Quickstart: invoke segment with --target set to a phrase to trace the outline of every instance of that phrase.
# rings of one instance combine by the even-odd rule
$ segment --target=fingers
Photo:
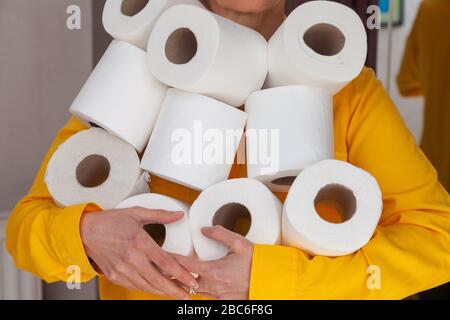
[[[144,225],[147,224],[168,224],[173,223],[179,220],[184,216],[184,212],[181,211],[177,212],[163,210],[159,210],[149,209],[138,207],[128,208],[127,212],[131,215],[138,221]]]
[[[131,291],[134,291],[139,290],[138,288],[133,281],[131,281],[127,274],[125,266],[118,263],[115,264],[110,266],[109,268],[105,269],[104,276],[111,282],[115,284],[125,288]]]
[[[184,268],[173,258],[167,253],[162,250],[155,242],[151,237],[146,234],[146,238],[141,245],[142,250],[144,251],[149,260],[153,262],[162,272],[178,280],[185,285],[191,288],[198,288],[198,283],[193,275],[192,275]]]
[[[215,226],[213,227],[208,227],[202,228],[202,232],[205,236],[209,238],[220,242],[224,244],[233,252],[239,251],[242,242],[245,238],[240,235],[229,230],[221,226]]]
[[[211,281],[208,279],[204,277],[199,279],[199,287],[196,291],[197,293],[201,293],[203,295],[215,296],[216,292],[215,287],[214,289],[211,285]]]
[[[209,284],[208,280],[211,276],[211,266],[208,267],[208,263],[211,264],[211,262],[207,262],[199,261],[193,258],[180,255],[176,254],[170,254],[173,258],[185,268],[197,276],[198,287],[194,289],[196,293],[202,293],[202,295],[206,294],[212,294],[213,291]]]
[[[175,280],[176,284],[184,288],[186,292],[188,292],[191,294],[201,294],[202,297],[210,299],[217,299],[217,297],[212,294],[211,291],[207,290],[205,285],[202,284],[203,280],[200,281],[200,285],[199,289],[195,290],[191,290],[193,289],[187,287],[180,283]]]
[[[134,290],[146,292],[147,293],[156,295],[161,296],[167,296],[167,294],[153,286],[148,280],[142,277],[139,273],[132,271],[129,272],[131,273],[127,276],[130,282],[134,285],[135,289]]]
[[[146,292],[153,293],[165,296],[170,296],[179,299],[187,300],[191,297],[181,288],[176,285],[171,281],[162,276],[147,259],[145,253],[137,251],[130,251],[122,260],[122,261],[115,266],[116,273],[122,278],[126,278],[139,290]]]
[[[192,273],[200,277],[199,279],[207,273],[207,267],[205,262],[199,261],[193,258],[175,254],[170,254],[170,256],[174,258],[177,262],[187,270]],[[196,288],[195,286],[194,289]]]
[[[198,283],[194,276],[190,273],[184,268],[173,258],[166,253],[161,250],[160,252],[152,252],[151,255],[152,262],[160,268],[163,272],[168,274],[185,285],[195,289],[198,288]]]
[[[132,272],[134,275],[134,284],[142,291],[155,294],[162,296],[166,296],[167,295],[164,291],[157,288],[152,285],[152,274],[149,270],[153,269],[153,267],[147,259],[145,255],[141,254],[136,254],[130,261],[131,266],[135,268],[136,272]]]
[[[152,285],[157,288],[164,291],[167,295],[175,298],[181,300],[190,300],[190,297],[188,293],[172,281],[164,277],[153,267],[147,270],[147,276]]]

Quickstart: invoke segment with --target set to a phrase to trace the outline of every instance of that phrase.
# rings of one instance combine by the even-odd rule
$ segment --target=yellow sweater
[[[250,291],[250,299],[399,299],[450,281],[450,197],[438,182],[436,172],[415,143],[395,107],[371,69],[364,69],[361,75],[336,96],[334,101],[335,155],[337,159],[350,162],[366,170],[375,176],[383,192],[384,211],[375,235],[364,248],[353,254],[339,258],[312,257],[297,249],[279,246],[255,245],[252,265]],[[17,205],[7,225],[7,248],[13,256],[18,267],[31,272],[48,282],[68,279],[67,266],[76,265],[81,267],[83,281],[91,279],[97,275],[89,263],[83,248],[79,232],[79,223],[82,213],[98,209],[92,204],[82,204],[60,209],[54,204],[43,180],[47,162],[57,147],[72,135],[85,127],[73,117],[58,134],[40,169],[35,182],[29,192]],[[151,186],[152,192],[164,194],[183,201],[192,202],[199,193],[152,176]],[[112,284],[100,275],[100,294],[103,299],[158,299],[141,292],[132,292]],[[230,177],[241,177],[246,175],[245,165],[235,165]],[[379,271],[374,278],[381,281],[379,289],[366,285],[373,282],[368,271]],[[286,194],[279,194],[280,199],[284,200]]]
[[[439,178],[444,187],[450,192],[450,79],[448,75],[450,69],[448,62],[450,55],[450,37],[448,36],[450,15],[450,0],[424,0],[421,4],[417,17],[407,42],[403,60],[398,78],[398,84],[401,94],[405,96],[416,96],[421,95],[425,96],[424,129],[422,144],[422,149],[437,170]]]

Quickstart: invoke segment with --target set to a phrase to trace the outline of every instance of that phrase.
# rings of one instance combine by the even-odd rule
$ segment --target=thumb
[[[179,211],[168,211],[160,209],[150,209],[139,207],[135,207],[128,209],[128,213],[132,216],[139,222],[144,225],[147,224],[170,224],[175,222],[183,218],[185,212]]]
[[[204,235],[209,238],[215,240],[224,244],[233,252],[239,251],[243,238],[241,235],[231,231],[221,226],[214,226],[212,227],[205,227],[201,230]]]

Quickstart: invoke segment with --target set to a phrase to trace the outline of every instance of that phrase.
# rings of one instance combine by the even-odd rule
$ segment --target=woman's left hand
[[[250,277],[253,252],[253,244],[245,238],[220,226],[204,228],[202,230],[204,235],[214,240],[221,242],[226,245],[229,249],[228,255],[221,259],[213,261],[199,261],[193,258],[177,255],[172,255],[184,268],[191,272],[199,275],[198,281],[199,285],[198,293],[208,295],[220,300],[247,300],[249,296]]]

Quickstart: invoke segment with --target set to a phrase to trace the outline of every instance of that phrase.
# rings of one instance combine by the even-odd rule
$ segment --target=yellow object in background
[[[276,246],[256,245],[253,256],[250,289],[250,299],[400,299],[450,281],[450,197],[437,180],[436,171],[418,147],[392,102],[371,69],[364,69],[361,74],[334,98],[335,159],[349,162],[369,172],[377,179],[383,194],[383,214],[374,236],[365,247],[351,255],[335,258],[317,256],[312,257],[295,248]],[[18,267],[31,272],[49,282],[68,279],[66,271],[69,265],[80,265],[83,280],[89,280],[97,275],[85,254],[79,232],[79,221],[84,212],[99,210],[94,204],[83,204],[62,209],[55,205],[46,187],[43,179],[48,160],[59,145],[85,127],[73,117],[58,134],[40,169],[36,179],[30,191],[17,205],[8,223],[7,230],[7,249],[13,256]],[[153,176],[151,182],[151,191],[192,203],[200,193]],[[102,299],[158,299],[162,298],[120,288],[100,276],[100,294]],[[230,178],[246,177],[245,165],[234,165]],[[287,194],[276,194],[283,201]]]
[[[424,152],[438,171],[439,178],[444,187],[450,192],[450,66],[449,62],[450,54],[450,0],[423,0],[406,46],[403,60],[398,77],[398,84],[401,94],[405,96],[417,96],[421,95],[425,97],[424,132],[421,146]]]

